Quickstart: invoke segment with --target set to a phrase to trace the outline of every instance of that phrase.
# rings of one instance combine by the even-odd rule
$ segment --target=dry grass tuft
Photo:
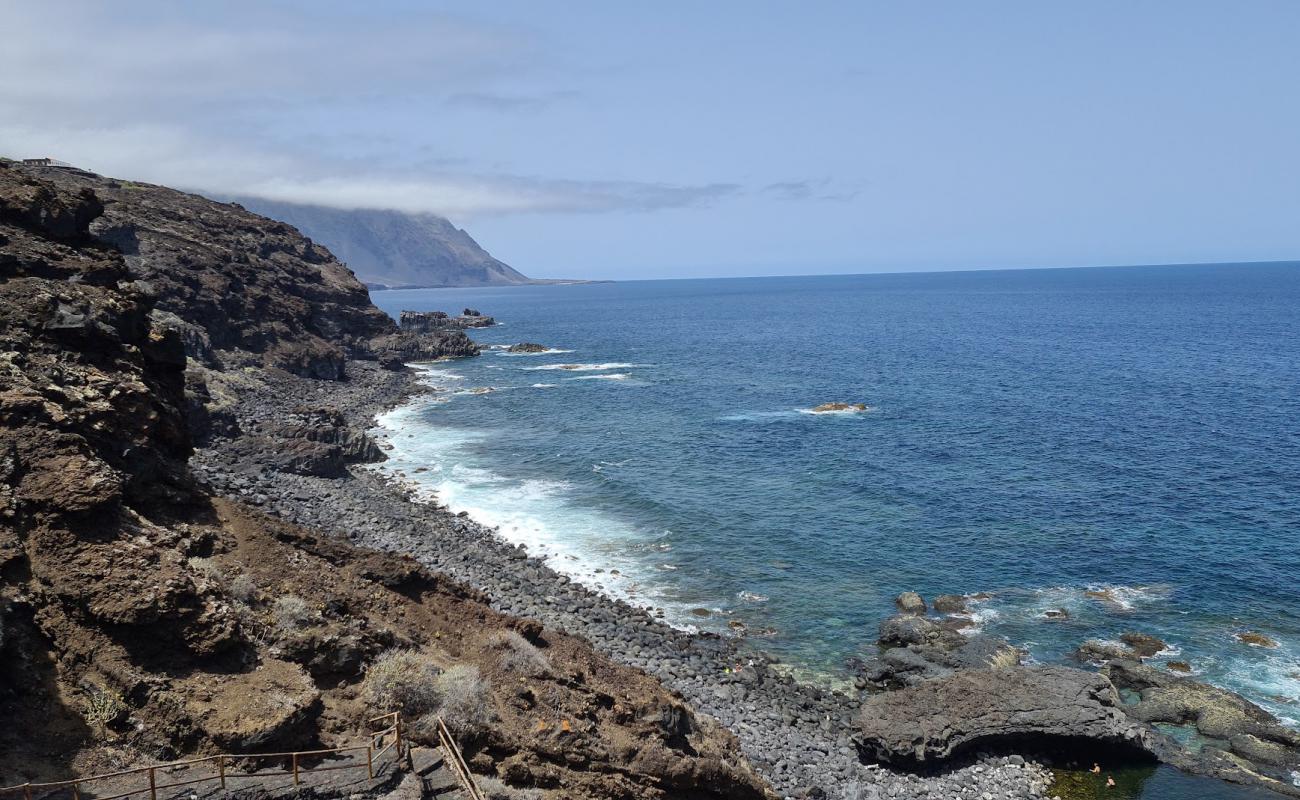
[[[516,631],[512,630],[504,630],[493,634],[489,641],[490,647],[498,652],[497,663],[504,671],[522,674],[531,677],[539,677],[550,673],[551,667],[549,660],[540,650]]]
[[[543,796],[542,790],[533,788],[522,788],[512,787],[495,777],[484,777],[476,776],[476,782],[488,800],[540,800]]]
[[[295,595],[284,595],[276,599],[272,609],[272,616],[276,629],[285,632],[292,631],[305,625],[314,618],[315,614],[309,605],[302,598]]]
[[[418,717],[429,713],[438,707],[440,695],[438,690],[439,668],[425,655],[413,650],[391,649],[379,655],[367,670],[362,683],[362,691],[373,708],[399,711],[410,717]]]
[[[444,721],[451,732],[459,738],[471,738],[483,732],[493,721],[493,714],[489,701],[488,685],[475,666],[457,663],[438,676],[436,688],[439,696],[436,712]]]
[[[251,606],[257,595],[257,587],[251,576],[246,573],[242,573],[233,578],[227,587],[229,595],[232,599],[247,606]]]
[[[1021,653],[1019,650],[1013,647],[1005,647],[994,654],[989,660],[989,666],[993,669],[1007,669],[1020,665]]]

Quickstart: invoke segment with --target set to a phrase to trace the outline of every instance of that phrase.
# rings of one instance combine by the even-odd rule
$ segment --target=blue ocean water
[[[404,475],[590,583],[660,609],[676,623],[725,630],[734,618],[790,663],[825,676],[841,675],[845,659],[868,652],[897,592],[992,594],[975,608],[974,622],[1023,646],[1039,661],[1060,661],[1084,640],[1138,631],[1159,635],[1171,647],[1155,661],[1184,660],[1204,679],[1234,688],[1295,724],[1300,714],[1300,263],[674,281],[375,293],[385,311],[478,308],[503,323],[472,334],[487,347],[532,340],[562,351],[529,356],[488,349],[481,358],[431,366],[425,378],[443,390],[382,419],[395,447],[385,468]],[[811,408],[830,401],[868,404],[866,412],[813,414]],[[1262,632],[1279,646],[1249,646],[1234,634]],[[1066,609],[1066,621],[1045,620],[1047,609]]]

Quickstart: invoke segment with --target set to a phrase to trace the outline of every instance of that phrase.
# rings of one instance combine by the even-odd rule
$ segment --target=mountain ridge
[[[517,285],[535,283],[532,279],[491,255],[467,232],[444,217],[430,213],[417,214],[384,209],[341,209],[318,205],[286,202],[251,196],[235,196],[228,199],[255,213],[292,225],[305,235],[327,247],[371,289]]]

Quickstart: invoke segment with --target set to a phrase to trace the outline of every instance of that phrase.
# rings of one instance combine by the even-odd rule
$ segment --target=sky
[[[52,156],[105,174],[221,194],[249,194],[300,202],[445,214],[494,254],[532,277],[620,279],[1300,259],[1300,4],[1292,0],[1095,0],[1085,3],[947,0],[921,2],[462,2],[83,2],[0,0],[0,156]]]

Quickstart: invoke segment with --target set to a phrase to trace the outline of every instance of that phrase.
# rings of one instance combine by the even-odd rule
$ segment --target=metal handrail
[[[487,800],[477,785],[464,760],[460,750],[442,718],[438,716],[436,726],[440,743],[447,755],[447,759],[454,773],[471,800]]]
[[[210,781],[219,781],[222,789],[226,788],[226,763],[275,758],[291,758],[291,769],[282,771],[257,771],[241,774],[241,778],[249,778],[293,775],[295,787],[300,784],[300,772],[366,768],[370,779],[374,778],[375,761],[393,747],[397,748],[395,763],[400,767],[402,751],[401,718],[397,711],[368,720],[368,724],[389,719],[393,723],[382,730],[371,733],[367,744],[314,750],[275,753],[237,754],[220,754],[157,764],[63,781],[47,782],[30,782],[0,788],[0,794],[21,792],[24,800],[33,800],[33,790],[45,791],[63,788],[71,788],[74,800],[81,800],[81,786],[88,783],[133,775],[147,774],[150,780],[147,787],[95,800],[114,800],[148,792],[151,800],[157,800],[160,790]],[[362,764],[315,768],[310,770],[299,770],[299,758],[362,751],[366,751],[366,763]],[[157,783],[157,772],[213,761],[217,763],[217,774],[190,780],[163,784]],[[394,735],[392,741],[376,751],[376,741],[390,734]],[[479,794],[474,800],[483,800]]]

